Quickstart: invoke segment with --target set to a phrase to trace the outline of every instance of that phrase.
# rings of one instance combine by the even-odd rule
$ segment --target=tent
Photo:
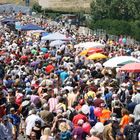
[[[66,35],[56,32],[54,33],[52,33],[48,35],[41,38],[41,40],[45,41],[46,40],[51,40],[49,41],[53,40],[51,41],[56,40],[72,40],[72,38],[70,37],[66,37]]]
[[[43,28],[39,26],[32,24],[28,24],[21,27],[22,32],[23,31],[36,30],[43,30]]]
[[[51,47],[58,46],[59,46],[65,43],[65,41],[59,40],[54,40],[56,41],[52,41],[50,44]]]
[[[18,21],[18,20],[11,18],[6,18],[1,21],[3,24],[6,24],[10,22],[14,22]]]

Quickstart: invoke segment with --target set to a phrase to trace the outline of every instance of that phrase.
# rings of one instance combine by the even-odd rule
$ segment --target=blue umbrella
[[[44,36],[46,36],[50,34],[47,32],[43,32],[42,34],[42,38]]]
[[[21,30],[25,31],[34,30],[43,30],[43,28],[39,26],[32,24],[28,24],[23,26],[22,25]]]

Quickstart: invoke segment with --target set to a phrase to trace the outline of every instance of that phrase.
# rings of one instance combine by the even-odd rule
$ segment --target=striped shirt
[[[55,112],[55,108],[58,103],[58,99],[56,98],[51,98],[48,100],[49,108],[50,113],[51,112]]]

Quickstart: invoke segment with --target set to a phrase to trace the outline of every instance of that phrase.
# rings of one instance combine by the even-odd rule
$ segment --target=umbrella
[[[65,43],[65,41],[59,40],[54,40],[56,41],[52,41],[50,44],[51,47],[58,46],[59,46]]]
[[[119,57],[114,57],[110,59],[104,63],[103,62],[103,66],[108,67],[113,67],[111,68],[118,67],[118,64],[128,61],[140,62],[140,60],[137,59],[131,56],[117,56]]]
[[[127,64],[119,69],[120,71],[133,72],[133,73],[136,72],[140,72],[140,63],[130,63],[128,64]]]
[[[117,66],[123,66],[130,63],[134,63],[136,61],[128,60],[130,61],[126,61],[122,63],[117,64]]]
[[[88,54],[89,55],[93,54],[94,53],[98,53],[103,52],[103,49],[99,48],[88,48],[90,49],[83,50],[79,55],[83,56]]]
[[[90,55],[94,53],[99,53],[103,52],[103,49],[99,48],[89,48],[87,53],[89,54],[87,55]]]
[[[45,40],[43,41],[47,40],[51,40],[49,41],[54,40],[72,40],[72,38],[70,37],[66,37],[66,35],[56,32],[54,33],[52,33],[48,35],[41,38],[41,40]]]
[[[78,55],[83,56],[87,55],[88,50],[84,50]]]
[[[88,57],[86,58],[88,59],[92,59],[94,60],[99,59],[103,59],[108,57],[100,53],[96,53],[94,54],[93,54]]]
[[[22,32],[23,31],[36,30],[43,30],[43,28],[33,24],[28,24],[21,27]]]
[[[83,42],[85,43],[80,43],[74,46],[76,48],[86,48],[84,49],[93,48],[104,48],[106,46],[98,42]]]

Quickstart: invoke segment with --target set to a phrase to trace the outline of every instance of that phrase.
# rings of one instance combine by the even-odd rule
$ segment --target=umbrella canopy
[[[99,59],[103,59],[108,57],[100,53],[96,53],[94,54],[93,54],[88,57],[86,58],[88,59],[92,59],[94,60]]]
[[[58,46],[59,46],[65,43],[65,41],[59,40],[54,40],[56,41],[52,41],[50,44],[51,47]]]
[[[117,66],[123,66],[130,63],[134,63],[136,61],[128,60],[130,61],[126,61],[122,63],[117,64]]]
[[[74,46],[76,48],[86,48],[84,49],[93,48],[104,48],[106,46],[98,42],[83,42],[85,43],[80,43]]]
[[[140,63],[129,63],[131,64],[126,64],[126,65],[120,68],[120,71],[133,72],[133,73],[136,72],[140,72]]]
[[[118,57],[114,57],[110,59],[104,63],[103,62],[103,66],[112,68],[117,67],[118,67],[118,64],[123,63],[127,61],[129,61],[140,62],[140,60],[137,59],[131,56],[120,56]]]
[[[99,48],[91,48],[84,50],[78,55],[83,56],[88,54],[89,55],[90,55],[94,53],[99,53],[103,52],[103,49]]]
[[[33,24],[28,24],[21,27],[22,32],[23,31],[36,30],[43,30],[43,28]]]
[[[47,40],[51,40],[49,41],[54,40],[72,40],[72,38],[70,37],[66,37],[66,35],[56,32],[54,33],[52,33],[48,35],[41,38],[41,40],[45,40],[43,41]]]

